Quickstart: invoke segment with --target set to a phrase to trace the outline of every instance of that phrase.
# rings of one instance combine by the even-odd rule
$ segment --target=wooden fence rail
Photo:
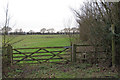
[[[71,46],[58,46],[54,47],[40,47],[28,48],[16,48],[17,50],[22,49],[41,49],[39,48],[44,49],[50,48],[48,49],[53,48],[58,48],[56,49],[61,48],[71,48]],[[14,48],[13,50],[15,50]]]
[[[11,49],[16,52],[12,53],[13,55],[17,55],[18,56],[13,56],[12,59],[17,58],[20,60],[13,60],[14,63],[12,64],[16,64],[21,62],[22,61],[38,61],[40,63],[44,62],[48,62],[50,60],[63,59],[67,61],[71,61],[67,59],[62,56],[62,55],[66,56],[64,55],[68,56],[67,55],[69,56],[71,54],[60,54],[64,52],[69,52],[70,46],[63,46],[59,47],[43,47],[29,48],[21,48]],[[25,50],[26,49],[30,49],[31,50],[35,49],[37,51],[31,52],[23,52],[19,50]],[[44,56],[48,56],[51,57],[46,59],[44,58],[42,59],[40,58]],[[46,49],[56,49],[56,50],[58,51],[50,51]],[[57,49],[61,49],[63,50],[58,50]],[[50,54],[45,54],[45,53],[49,53]],[[31,58],[32,59],[27,59],[27,58]],[[39,58],[41,59],[36,59]],[[46,61],[41,61],[44,60]],[[21,58],[23,59],[20,59]]]
[[[74,62],[78,61],[77,60],[76,56],[77,58],[77,54],[86,53],[86,51],[81,52],[83,51],[77,51],[77,47],[90,47],[90,46],[95,48],[95,50],[93,51],[87,51],[87,53],[91,53],[102,52],[107,52],[104,50],[99,50],[96,48],[103,46],[101,45],[92,45],[82,44],[84,45],[80,44],[72,44],[72,57],[71,55],[72,59],[71,61]],[[97,55],[96,53],[95,55]],[[85,59],[85,56],[84,57]]]
[[[71,46],[67,46],[51,47],[42,47],[26,48],[20,48],[12,49],[14,48],[10,45],[8,45],[6,49],[7,51],[6,50],[8,61],[10,64],[10,65],[19,63],[23,61],[37,61],[39,63],[45,62],[49,62],[50,60],[54,60],[61,59],[67,62],[69,62],[69,61],[73,62],[73,63],[77,61],[77,60],[76,58],[78,53],[85,53],[81,51],[77,51],[77,47],[82,47],[80,46],[84,47],[89,46],[94,46],[92,45],[80,45],[72,44]],[[22,52],[22,50],[29,50],[27,49],[33,50],[34,48],[34,52],[29,52],[31,51],[27,52]],[[46,59],[47,58],[41,58],[46,56],[50,57]],[[97,52],[95,51],[91,51],[88,53]],[[49,52],[49,49],[56,49],[52,51],[50,50]],[[64,52],[66,52],[66,54],[61,54]],[[69,56],[69,59],[65,58],[68,56]],[[58,50],[61,49],[63,50]],[[100,52],[99,50],[98,52]],[[101,52],[103,52],[102,50]],[[50,54],[47,54],[48,53]],[[28,59],[29,58],[31,59]],[[43,60],[45,61],[42,61]]]

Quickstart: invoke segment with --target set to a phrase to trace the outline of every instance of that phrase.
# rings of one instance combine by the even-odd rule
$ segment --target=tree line
[[[79,32],[78,28],[75,27],[71,28],[65,28],[59,31],[55,32],[54,28],[46,29],[47,28],[43,28],[39,31],[41,32],[36,32],[32,30],[31,30],[27,32],[26,32],[21,29],[15,29],[14,32],[9,32],[13,29],[11,27],[7,27],[7,28],[4,27],[1,29],[0,30],[2,33],[2,34],[6,33],[7,36],[8,34],[11,35],[30,35],[43,34],[43,35],[50,34],[78,34]]]

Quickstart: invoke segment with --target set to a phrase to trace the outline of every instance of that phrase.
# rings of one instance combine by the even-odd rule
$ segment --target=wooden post
[[[72,43],[69,45],[71,46],[70,50],[71,58],[71,63],[72,61]]]
[[[7,55],[8,61],[8,65],[12,65],[13,59],[13,54],[12,47],[13,46],[9,45],[7,47]]]
[[[72,62],[76,62],[76,45],[74,43],[72,46]]]
[[[115,40],[114,37],[115,39],[114,34],[115,27],[114,29],[114,24],[112,24],[111,27],[113,35],[112,36],[112,66],[114,67],[116,63],[115,60],[116,60],[115,56],[116,58],[115,47]]]

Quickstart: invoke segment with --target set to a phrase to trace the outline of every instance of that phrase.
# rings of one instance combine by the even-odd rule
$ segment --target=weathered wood
[[[64,46],[66,47],[44,47],[40,48],[40,46],[37,51],[33,52],[22,52],[18,50],[21,49],[37,49],[35,48],[20,48],[14,49],[12,50],[19,52],[17,53],[12,53],[15,54],[22,54],[25,56],[15,56],[12,58],[23,58],[19,60],[13,60],[17,62],[13,63],[16,64],[19,62],[24,61],[39,61],[37,62],[41,63],[40,60],[46,60],[42,62],[49,62],[49,60],[56,59],[65,59],[66,61],[70,61],[67,59],[60,56],[63,55],[69,55],[67,54],[61,54],[61,53],[66,51],[71,47],[68,46]],[[55,51],[50,51],[46,49],[49,48],[47,49],[52,48],[63,48],[63,50]],[[41,57],[42,56],[52,56],[50,58],[46,59],[35,59],[35,57]],[[42,55],[38,53],[49,53],[53,55],[46,54]],[[40,52],[40,50],[44,50],[46,52]],[[54,58],[56,56],[59,58]],[[32,59],[27,59],[28,57]],[[36,54],[37,52],[38,54],[39,55]],[[28,54],[30,55],[25,55]],[[35,54],[37,55],[32,55]]]
[[[81,45],[80,44],[76,44],[76,48],[78,46],[92,46],[94,45],[85,45],[81,44]]]
[[[57,53],[59,54],[56,54],[57,56],[66,60],[69,61],[69,60],[60,56],[60,52],[61,53],[67,50],[69,48],[67,48],[62,51]]]
[[[69,46],[63,46],[59,47],[41,47],[29,48],[14,48],[18,50],[21,49],[41,49],[39,48],[44,49],[51,48],[49,49],[54,48],[69,48]],[[13,48],[13,50],[14,50],[14,49]]]
[[[13,46],[9,45],[7,47],[7,56],[9,65],[12,65],[13,59],[13,52],[12,47]]]
[[[12,54],[25,54],[36,53],[46,53],[57,52],[62,52],[60,51],[50,51],[48,52],[27,52],[15,53]]]
[[[50,59],[33,59],[35,60],[31,59],[26,59],[23,61],[33,61],[44,60],[52,60],[59,59],[63,59],[61,58],[54,58]],[[12,60],[15,61],[20,61],[18,60]]]
[[[22,61],[28,57],[32,58],[33,60],[35,59],[31,57],[34,53],[29,54],[31,55],[25,55],[24,53],[25,57],[15,63],[15,64],[21,61]],[[14,50],[18,52],[21,53],[21,52],[16,49]],[[34,51],[37,52],[41,50],[41,49],[36,50],[38,51]],[[40,63],[42,62],[37,61]]]
[[[34,65],[32,64],[38,64],[38,62],[34,62],[36,63],[13,63],[14,65],[17,64],[28,65],[32,65],[30,64]]]
[[[60,54],[61,56],[64,55],[72,55],[70,54]]]
[[[68,60],[60,56],[59,54],[67,50],[69,48],[65,48],[65,49],[61,51],[56,54],[55,54],[52,52],[50,53],[54,55],[50,58],[49,59],[49,60],[56,56],[61,57],[59,58],[64,59],[68,61]],[[43,48],[44,51],[49,52],[48,50],[44,49]],[[48,61],[47,59],[46,61]]]
[[[115,27],[113,23],[111,26],[113,35],[112,36],[112,66],[115,67],[116,63],[116,59],[115,56],[116,58],[115,47],[115,38],[114,34],[116,33],[114,33]]]
[[[56,61],[54,62],[46,62],[48,63],[52,63],[59,64],[63,64],[67,62],[61,61]],[[31,65],[35,64],[39,64],[37,63],[39,62],[29,63],[25,62],[27,63],[16,63],[19,64],[25,65],[23,64],[27,65],[26,64],[30,65],[33,64]],[[42,63],[44,63],[43,61]],[[15,63],[14,62],[14,64],[15,64]]]
[[[71,61],[72,63],[72,47],[70,49],[70,53]],[[72,46],[72,45],[72,41],[70,45]]]
[[[92,46],[103,46],[101,45],[94,45],[82,44],[76,44],[76,47],[81,47]]]
[[[45,54],[47,55],[34,55],[30,57],[40,57],[47,56],[51,56],[53,55],[49,55]],[[22,58],[26,56],[21,56],[17,55],[19,56],[13,56],[13,58]],[[71,55],[69,54],[60,54],[61,56],[64,55]]]
[[[74,43],[72,46],[72,61],[75,62],[76,62],[76,45]]]
[[[34,55],[30,57],[37,57],[48,56],[53,56],[51,55]],[[13,58],[22,58],[26,56],[21,56],[17,55],[19,56],[13,56]]]
[[[41,63],[40,60],[43,61],[41,60],[46,60],[42,62],[51,62],[49,60],[55,59],[54,57],[58,56],[57,57],[59,58],[55,58],[58,59],[63,59],[67,61],[71,61],[65,58],[67,57],[64,56],[63,58],[62,55],[69,55],[71,54],[61,54],[62,52],[66,52],[67,51],[68,53],[68,49],[72,48],[70,49],[72,49],[71,60],[72,62],[76,62],[76,54],[81,53],[85,53],[83,52],[77,52],[76,49],[77,47],[86,46],[94,46],[92,45],[79,45],[73,44],[72,47],[68,46],[64,47],[46,47],[32,48],[22,48],[12,49],[14,50],[18,52],[19,53],[12,53],[15,54],[22,54],[25,56],[14,56],[14,58],[20,58],[20,57],[23,59],[18,60],[17,59],[15,64],[19,63],[17,62],[26,61],[39,61],[37,62]],[[22,52],[18,50],[20,49],[39,49],[37,51],[33,52]],[[52,56],[50,58],[46,59],[35,59],[35,57],[42,57],[43,56]],[[47,50],[47,49],[51,48],[49,49],[54,48],[52,49],[57,48],[55,49],[59,48],[63,48],[63,50],[55,51],[51,51]],[[44,54],[42,55],[38,53],[40,53],[51,53],[49,54]],[[94,53],[94,51],[90,51],[89,53]],[[27,59],[28,57],[32,59]],[[26,54],[30,54],[31,55],[26,55]],[[39,51],[42,50],[42,52]],[[37,55],[32,55],[35,54]],[[102,52],[101,50],[100,52]],[[39,54],[36,54],[37,53]],[[53,55],[50,55],[51,54]]]
[[[6,64],[7,62],[6,58],[7,54],[7,48],[3,47],[2,48],[2,64]]]
[[[94,53],[95,51],[88,51],[90,52],[87,51],[86,53]],[[86,52],[75,52],[78,54],[84,53]],[[97,51],[98,52],[107,52],[105,51]]]

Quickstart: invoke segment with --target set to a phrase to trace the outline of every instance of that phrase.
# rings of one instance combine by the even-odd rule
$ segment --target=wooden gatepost
[[[7,61],[8,59],[7,63],[10,67],[11,66],[13,61],[13,52],[12,47],[9,43],[7,47]]]
[[[72,44],[72,54],[71,58],[72,56],[72,61],[73,63],[76,62],[76,44]]]

